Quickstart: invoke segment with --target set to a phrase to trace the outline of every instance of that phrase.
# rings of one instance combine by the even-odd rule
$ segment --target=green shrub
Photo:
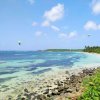
[[[78,99],[79,100],[100,100],[100,69],[97,69],[97,70],[94,75],[90,77],[91,76],[86,77],[83,82],[83,86],[85,87],[85,91],[83,93]]]

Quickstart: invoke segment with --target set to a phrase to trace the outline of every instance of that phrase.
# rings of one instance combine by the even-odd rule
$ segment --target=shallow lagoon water
[[[22,51],[0,51],[0,91],[2,92],[10,89],[18,84],[19,85],[23,83],[24,82],[31,81],[34,77],[43,73],[48,72],[48,73],[58,69],[58,70],[63,69],[79,68],[92,67],[99,66],[100,64],[100,56],[98,56],[94,54],[83,53],[77,52],[42,52],[36,51],[38,52],[26,51],[28,52]]]

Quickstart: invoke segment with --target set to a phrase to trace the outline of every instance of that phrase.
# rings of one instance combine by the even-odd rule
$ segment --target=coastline
[[[81,53],[93,55],[100,56],[100,53],[88,52],[79,52]]]
[[[66,78],[70,78],[73,75],[77,76],[78,75],[84,71],[82,70],[89,70],[87,71],[91,70],[90,71],[95,68],[96,70],[97,66],[98,68],[100,64],[99,64],[95,66],[89,65],[85,66],[87,67],[83,67],[67,68],[58,70],[58,69],[53,70],[50,72],[46,72],[40,75],[36,75],[38,76],[34,77],[34,80],[28,81],[24,83],[21,84],[23,85],[18,85],[20,86],[16,87],[15,86],[16,90],[4,92],[0,93],[0,95],[3,97],[0,97],[1,99],[8,100],[8,98],[13,98],[10,100],[17,100],[18,97],[23,98],[26,98],[25,94],[24,96],[25,90],[29,93],[27,94],[34,94],[34,92],[37,96],[36,97],[39,95],[41,95],[42,94],[43,96],[45,91],[46,93],[48,89],[51,90],[55,91],[53,90],[56,89],[58,87],[57,82],[59,81],[63,83],[65,82]],[[94,55],[95,54],[97,56],[99,55],[100,57],[100,54],[90,53],[84,52],[85,53],[90,55]],[[62,96],[63,98],[64,93]],[[56,96],[59,97],[57,94]],[[70,97],[70,92],[69,95]],[[73,95],[75,94],[74,92]],[[55,96],[53,97],[55,98]],[[19,100],[21,100],[20,98]],[[24,100],[26,99],[22,99]],[[46,100],[45,98],[44,100]],[[55,100],[57,99],[53,99]],[[65,88],[64,89],[65,91]],[[61,97],[61,94],[60,95]]]
[[[84,68],[76,68],[72,69],[66,70],[61,70],[57,72],[51,72],[52,74],[49,73],[48,75],[48,72],[44,73],[44,75],[41,75],[41,80],[37,79],[37,81],[33,82],[35,81],[30,81],[24,84],[24,86],[18,88],[18,90],[17,90],[5,95],[6,96],[0,97],[4,99],[4,100],[8,100],[8,98],[11,98],[11,100],[18,100],[17,98],[19,98],[20,95],[20,99],[18,99],[21,100],[21,98],[27,98],[27,96],[25,96],[25,92],[26,94],[25,89],[28,93],[29,94],[35,94],[33,93],[37,94],[36,97],[38,97],[38,95],[43,95],[44,97],[44,93],[46,95],[49,93],[45,93],[43,92],[47,92],[48,88],[51,92],[52,89],[53,91],[58,87],[59,81],[61,84],[65,82],[65,81],[69,81],[65,79],[70,79],[70,77],[74,76],[72,75],[77,76],[78,76],[80,77],[78,77],[81,82],[80,83],[83,81],[79,78],[83,78],[83,76],[82,77],[80,76],[78,75],[84,75],[82,74],[83,72],[83,70],[87,70],[87,73],[90,74],[88,73],[90,70],[90,72],[95,68],[86,68],[88,69]],[[71,90],[75,92],[73,93],[74,92],[68,93],[70,95],[68,96],[69,98],[72,93],[73,95],[76,94],[75,90]],[[57,95],[55,93],[54,97],[52,94],[51,97],[52,95],[54,99],[55,97],[55,99],[52,100],[56,100],[56,99],[56,95],[58,97],[57,98],[59,98],[59,95]],[[45,99],[36,99],[39,100],[47,100]],[[77,83],[77,81],[73,82],[76,83]],[[65,86],[63,89],[65,90]],[[74,86],[70,87],[73,88],[73,87]],[[32,99],[27,99],[29,100],[30,100]],[[59,99],[57,99],[57,100],[61,100]],[[62,93],[60,96],[61,97]],[[25,100],[26,100],[26,99],[22,99]],[[35,100],[34,98],[33,100]],[[29,98],[29,95],[28,96]]]

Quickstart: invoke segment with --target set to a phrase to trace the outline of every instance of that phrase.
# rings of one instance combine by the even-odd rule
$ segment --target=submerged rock
[[[21,100],[26,100],[26,97],[22,97]],[[19,100],[20,100],[20,99],[19,98]]]
[[[28,92],[27,93],[29,92],[28,89],[26,89],[25,87],[24,92]]]

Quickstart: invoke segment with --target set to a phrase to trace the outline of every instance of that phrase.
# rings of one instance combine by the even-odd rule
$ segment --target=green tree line
[[[98,46],[89,47],[91,46],[85,46],[85,49],[82,51],[87,52],[91,52],[96,53],[100,53],[100,47]]]

